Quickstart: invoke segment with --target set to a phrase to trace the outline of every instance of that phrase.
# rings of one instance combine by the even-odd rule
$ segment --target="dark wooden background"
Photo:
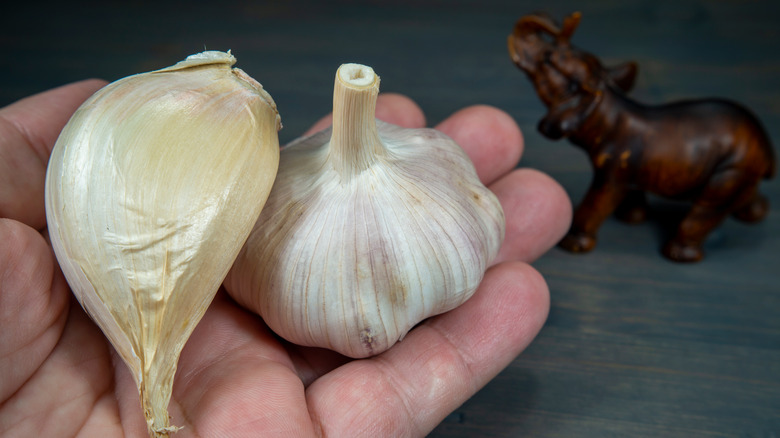
[[[383,80],[383,90],[404,93],[418,100],[432,125],[463,106],[485,102],[508,111],[524,129],[528,149],[521,165],[541,169],[560,181],[576,204],[583,194],[592,173],[583,153],[564,142],[549,142],[534,131],[544,110],[527,80],[508,59],[505,40],[517,17],[543,9],[559,17],[578,9],[584,16],[573,41],[611,63],[631,59],[639,61],[640,73],[634,96],[652,104],[685,97],[722,96],[744,102],[763,119],[777,150],[780,140],[780,2],[770,0],[498,1],[298,1],[140,2],[16,2],[0,9],[0,105],[63,83],[89,77],[111,79],[166,66],[202,49],[232,50],[244,70],[264,84],[275,98],[283,117],[282,143],[291,140],[330,109],[333,75],[340,62],[359,62],[373,66]],[[729,220],[706,242],[707,260],[695,265],[672,264],[659,255],[661,240],[681,208],[653,199],[657,213],[646,224],[631,226],[611,220],[602,228],[599,247],[592,254],[576,256],[554,249],[534,264],[549,282],[553,302],[549,320],[536,341],[495,380],[445,420],[431,435],[437,437],[710,437],[775,438],[780,434],[780,187],[776,180],[763,186],[775,208],[764,223],[752,227]]]

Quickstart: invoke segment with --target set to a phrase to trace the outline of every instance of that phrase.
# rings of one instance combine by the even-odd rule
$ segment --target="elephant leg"
[[[575,211],[571,227],[568,233],[558,245],[562,248],[572,252],[587,252],[592,250],[596,244],[598,230],[606,218],[612,214],[626,195],[628,189],[623,185],[608,182],[595,178],[583,200]]]
[[[630,190],[627,194],[624,200],[620,203],[615,212],[616,217],[620,220],[629,223],[638,223],[642,222],[646,219],[648,207],[646,195],[643,190]]]
[[[733,169],[713,176],[691,209],[680,223],[675,235],[664,247],[663,254],[674,261],[683,262],[696,262],[703,258],[702,246],[708,235],[737,207],[748,208],[752,203],[761,201],[756,200],[757,191],[755,182],[747,180],[741,171]]]
[[[743,199],[745,200],[737,204],[733,214],[732,212],[733,217],[743,222],[752,223],[761,221],[767,214],[769,210],[769,201],[765,196],[758,192],[758,182],[751,189],[747,190]]]
[[[708,205],[705,203],[695,203],[691,209],[681,222],[674,237],[666,243],[663,250],[663,254],[670,259],[679,262],[693,262],[700,261],[704,254],[702,248],[703,243],[708,235],[713,230],[727,217],[728,213],[722,209]]]

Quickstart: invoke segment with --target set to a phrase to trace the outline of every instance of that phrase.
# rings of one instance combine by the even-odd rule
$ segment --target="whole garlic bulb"
[[[277,177],[264,210],[226,280],[226,289],[239,303],[259,313],[274,332],[298,345],[325,347],[358,359],[385,351],[423,319],[455,308],[473,295],[491,259],[496,255],[504,236],[504,213],[495,195],[480,183],[470,159],[452,139],[433,129],[406,129],[376,120],[374,114],[380,79],[369,66],[345,63],[336,73],[332,128],[293,142],[282,149]]]
[[[129,368],[138,386],[150,436],[165,436],[178,428],[170,426],[167,410],[179,355],[188,338],[208,307],[255,222],[272,185],[278,165],[278,131],[280,123],[275,104],[259,83],[238,69],[231,68],[236,59],[229,53],[210,51],[194,55],[170,67],[121,79],[99,90],[78,109],[59,136],[48,164],[46,187],[46,213],[52,245],[69,285],[86,311],[100,327]]]

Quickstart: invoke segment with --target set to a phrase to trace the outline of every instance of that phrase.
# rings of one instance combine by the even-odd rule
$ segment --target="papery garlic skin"
[[[379,79],[369,67],[349,63],[338,70],[334,94],[334,121],[331,129],[297,140],[282,149],[279,171],[271,193],[257,223],[226,280],[226,289],[239,303],[259,313],[274,332],[296,344],[328,348],[357,359],[385,351],[423,319],[453,309],[467,300],[478,286],[490,261],[496,256],[504,235],[504,214],[497,197],[480,182],[468,156],[452,139],[434,129],[406,129],[376,120],[374,115]]]
[[[278,134],[280,120],[274,102],[261,85],[240,70],[231,68],[236,59],[229,53],[211,51],[193,55],[171,67],[118,80],[98,91],[75,112],[56,142],[48,165],[45,196],[48,227],[55,254],[74,294],[129,367],[138,386],[151,436],[166,436],[177,428],[169,425],[167,409],[178,358],[185,343],[212,300],[256,220],[273,183],[278,165]]]

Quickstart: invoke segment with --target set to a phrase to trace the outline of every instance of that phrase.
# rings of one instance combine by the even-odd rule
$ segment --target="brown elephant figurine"
[[[678,262],[693,262],[703,258],[702,245],[709,233],[729,215],[747,222],[758,222],[768,213],[769,202],[758,190],[760,182],[773,176],[776,168],[774,152],[767,134],[760,122],[749,110],[736,103],[721,99],[705,99],[681,101],[657,106],[644,105],[627,97],[636,77],[637,67],[634,62],[607,69],[595,56],[570,45],[570,39],[582,16],[577,12],[567,17],[560,26],[544,14],[527,15],[519,20],[507,42],[512,61],[528,76],[548,111],[538,124],[539,132],[551,139],[565,138],[586,151],[594,169],[593,180],[580,205],[576,208],[571,229],[559,245],[572,252],[587,252],[595,247],[599,227],[610,214],[615,213],[622,219],[635,222],[645,219],[647,204],[645,193],[649,192],[668,198],[692,201],[692,206],[662,250],[665,256]]]

